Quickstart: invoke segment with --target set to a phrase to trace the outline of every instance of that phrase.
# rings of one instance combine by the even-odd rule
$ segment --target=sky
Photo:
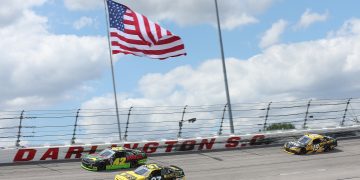
[[[357,8],[360,2],[355,0],[342,1],[308,0],[299,1],[281,0],[218,0],[230,93],[232,103],[259,102],[304,99],[333,99],[359,97],[360,93],[360,39],[360,12]],[[14,0],[0,2],[0,110],[59,109],[93,109],[114,107],[113,93],[104,7],[103,0]],[[121,2],[135,11],[144,15],[182,38],[188,55],[162,61],[128,55],[114,55],[116,88],[120,107],[141,106],[171,106],[225,104],[226,99],[216,23],[214,0],[122,0]]]

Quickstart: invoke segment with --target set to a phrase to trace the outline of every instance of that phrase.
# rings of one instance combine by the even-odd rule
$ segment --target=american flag
[[[132,54],[138,56],[145,56],[156,59],[165,59],[169,57],[173,57],[182,55],[186,55],[185,48],[180,37],[172,34],[171,32],[152,22],[146,17],[132,10],[126,6],[111,0],[107,0],[110,29],[109,28],[112,51],[113,54],[123,53],[126,54]]]

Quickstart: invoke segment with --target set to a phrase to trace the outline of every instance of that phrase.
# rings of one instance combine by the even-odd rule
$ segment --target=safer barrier
[[[154,141],[132,142],[127,142],[111,144],[90,144],[82,145],[60,146],[36,147],[0,149],[0,164],[9,163],[32,162],[38,161],[40,162],[47,161],[64,160],[79,159],[82,155],[87,153],[91,154],[112,146],[121,146],[136,149],[140,149],[149,154],[157,154],[192,151],[202,151],[228,149],[237,149],[252,146],[257,146],[261,145],[264,146],[272,144],[280,144],[292,138],[298,137],[305,133],[317,133],[330,135],[338,138],[347,137],[356,137],[360,132],[360,126],[354,125],[356,126],[316,129],[285,131],[279,131],[270,133],[252,134],[241,135],[219,136],[200,138],[170,140]]]

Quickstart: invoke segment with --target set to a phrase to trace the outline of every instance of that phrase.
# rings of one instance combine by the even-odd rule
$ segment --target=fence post
[[[182,137],[181,136],[183,123],[184,119],[184,115],[186,111],[186,109],[188,105],[185,105],[183,109],[182,116],[182,118],[180,122],[179,120],[179,125],[178,138]]]
[[[75,138],[76,134],[77,124],[80,110],[79,108],[77,111],[74,127],[73,134],[71,141],[71,144],[75,144],[75,142],[76,136]]]
[[[17,140],[15,145],[17,146],[15,147],[20,147],[20,141],[21,133],[22,123],[24,112],[24,110],[22,110],[19,120],[19,124],[18,131]]]
[[[264,122],[263,127],[263,131],[265,131],[267,126],[266,127],[267,123],[268,117],[271,104],[273,103],[271,102],[270,101],[267,107],[267,112],[266,113]]]
[[[127,141],[127,138],[128,134],[127,136],[128,131],[128,127],[131,113],[133,107],[132,106],[129,108],[128,115],[126,125],[124,137],[124,140]]]
[[[347,102],[343,117],[342,121],[340,125],[343,126],[344,124],[348,109],[348,107],[352,98],[349,98]]]
[[[218,135],[222,135],[222,130],[224,119],[224,117],[227,107],[228,104],[225,104],[224,107],[221,121],[219,129]]]
[[[311,104],[312,99],[311,98],[308,102],[307,106],[307,110],[306,111],[304,120],[303,129],[306,129],[306,125],[308,116],[309,109]]]

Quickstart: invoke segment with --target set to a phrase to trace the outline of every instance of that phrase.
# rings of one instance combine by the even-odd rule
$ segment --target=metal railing
[[[80,109],[58,110],[31,110],[9,111],[0,111],[0,147],[13,146],[24,146],[40,144],[68,144],[98,142],[119,142],[118,131],[115,109],[109,108],[107,109]],[[122,132],[125,132],[122,140],[131,141],[171,139],[215,135],[225,135],[230,134],[230,129],[227,109],[226,104],[194,106],[187,105],[183,106],[134,107],[119,109]],[[288,101],[257,103],[246,103],[232,104],[235,133],[240,134],[252,133],[262,131],[267,131],[273,124],[280,123],[291,124],[295,129],[317,128],[333,126],[346,126],[359,123],[358,119],[360,115],[360,99],[348,98],[350,99],[330,100],[308,100]]]

